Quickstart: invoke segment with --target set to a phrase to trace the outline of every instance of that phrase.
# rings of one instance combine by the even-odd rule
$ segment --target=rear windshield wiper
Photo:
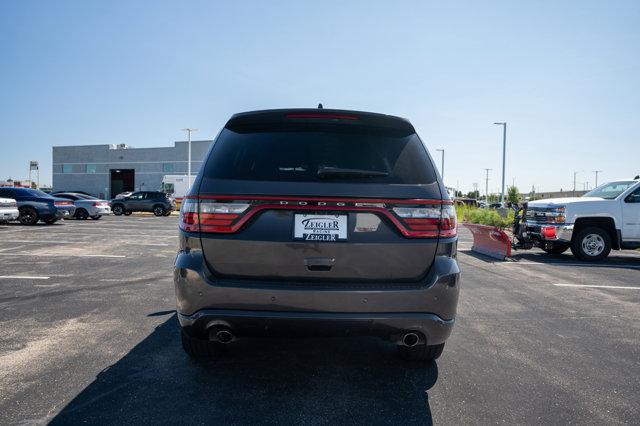
[[[353,169],[345,168],[323,167],[318,169],[317,176],[321,178],[356,178],[379,177],[385,177],[390,174],[387,172],[372,170]]]

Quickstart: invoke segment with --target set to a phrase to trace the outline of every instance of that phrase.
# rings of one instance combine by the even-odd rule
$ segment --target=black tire
[[[37,224],[39,217],[37,210],[32,207],[26,206],[19,209],[19,216],[18,220],[19,220],[21,224],[26,225],[32,226]]]
[[[559,255],[565,252],[569,249],[569,245],[565,244],[554,243],[551,247],[548,248],[542,247],[542,250],[550,254],[555,255]]]
[[[114,215],[119,216],[123,214],[125,212],[124,207],[124,206],[120,204],[117,204],[112,207],[112,211]]]
[[[191,337],[183,330],[181,330],[181,340],[183,349],[188,356],[195,358],[210,358],[219,354],[221,349],[219,343],[209,341]]]
[[[130,216],[132,213],[132,211],[124,211],[124,215],[126,216]]]
[[[96,220],[97,220],[101,219],[102,215],[93,215],[95,216],[91,216],[91,219]]]
[[[172,212],[170,211],[166,211],[164,214],[164,216],[170,216]]]
[[[398,346],[401,357],[406,360],[413,361],[432,361],[439,358],[443,351],[445,344],[443,343],[438,345],[426,345],[424,344],[411,347],[405,346]]]
[[[163,205],[157,205],[153,207],[153,212],[155,216],[160,217],[164,215],[165,215],[166,211]]]
[[[81,209],[77,209],[74,216],[78,219],[81,220],[87,220],[89,216],[88,211],[83,208],[79,208]]]
[[[48,219],[44,219],[43,222],[48,225],[52,225],[56,223],[59,220],[56,218],[52,218]]]
[[[608,232],[598,227],[587,227],[578,232],[572,239],[571,250],[575,257],[581,260],[593,262],[602,260],[608,256],[611,250],[612,245],[611,238]]]

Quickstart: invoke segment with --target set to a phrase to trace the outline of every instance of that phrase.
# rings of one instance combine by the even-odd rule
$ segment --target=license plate
[[[329,215],[307,214],[294,214],[294,239],[310,241],[343,241],[347,240],[347,215]]]

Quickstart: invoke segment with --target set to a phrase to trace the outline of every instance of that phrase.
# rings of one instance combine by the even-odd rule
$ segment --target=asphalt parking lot
[[[578,424],[637,423],[640,411],[640,252],[614,252],[607,261],[596,265],[580,263],[568,254],[553,258],[537,250],[516,255],[516,261],[498,262],[470,252],[470,234],[462,228],[459,259],[464,278],[456,327],[439,361],[423,365],[400,361],[393,346],[372,338],[240,341],[218,360],[193,362],[181,350],[175,313],[171,271],[177,240],[177,217],[105,217],[99,221],[70,221],[52,226],[0,225],[0,424],[137,423],[203,423],[399,424],[574,423]]]

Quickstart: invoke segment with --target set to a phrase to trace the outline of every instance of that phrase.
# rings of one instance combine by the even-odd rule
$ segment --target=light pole
[[[441,174],[443,182],[444,182],[444,166],[445,154],[445,150],[443,149],[436,149],[436,151],[438,151],[442,153],[441,162]]]
[[[505,196],[505,177],[506,155],[506,140],[507,122],[495,122],[494,125],[499,125],[503,126],[503,151],[502,172],[502,176],[501,197],[500,202],[503,203]]]
[[[578,173],[583,172],[581,171],[574,171],[573,174],[573,195],[575,198],[576,194],[576,178]]]
[[[485,196],[485,202],[488,207],[489,202],[488,197],[488,190],[489,172],[493,169],[487,168],[485,168],[486,175],[486,179]]]
[[[188,132],[188,186],[190,189],[192,183],[191,176],[191,133],[196,131],[199,129],[191,128],[186,128],[181,130]]]
[[[602,172],[602,170],[595,170],[593,171],[595,174],[595,184],[594,188],[597,188],[598,186],[598,174]]]

